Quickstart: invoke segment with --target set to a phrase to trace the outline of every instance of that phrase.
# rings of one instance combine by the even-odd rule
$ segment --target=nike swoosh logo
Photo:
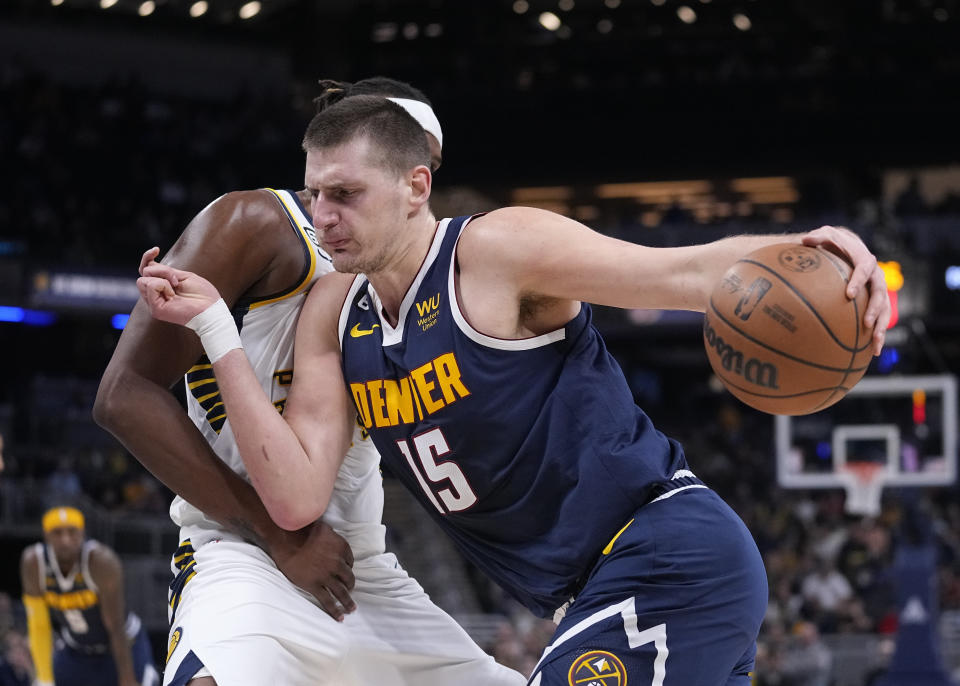
[[[370,329],[366,330],[361,330],[359,327],[359,322],[350,330],[350,337],[360,337],[371,334],[373,333],[375,328],[379,328],[379,325],[373,325]]]

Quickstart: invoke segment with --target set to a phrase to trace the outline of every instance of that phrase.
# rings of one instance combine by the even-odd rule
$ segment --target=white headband
[[[397,104],[410,114],[421,126],[425,131],[431,134],[435,137],[442,148],[443,140],[442,130],[439,121],[431,107],[427,104],[417,100],[404,98],[388,97],[387,99]]]

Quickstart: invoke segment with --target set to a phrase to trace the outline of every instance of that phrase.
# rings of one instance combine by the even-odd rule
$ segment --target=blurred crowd
[[[26,628],[25,617],[20,604],[13,601],[8,593],[0,592],[0,686],[30,686],[33,682],[34,673],[32,661],[25,632]]]
[[[96,87],[65,84],[18,61],[0,60],[0,152],[6,163],[0,166],[0,180],[6,192],[0,195],[0,241],[9,241],[0,254],[24,254],[28,260],[42,264],[68,263],[74,267],[125,267],[149,245],[169,246],[190,219],[211,200],[229,190],[275,185],[298,187],[302,182],[302,157],[298,144],[312,111],[310,89],[296,85],[287,102],[243,91],[229,101],[192,99],[154,92],[134,77],[111,81]],[[813,223],[830,211],[835,219],[872,229],[877,224],[896,231],[884,213],[893,210],[900,216],[938,216],[960,212],[960,191],[948,193],[933,203],[924,198],[915,184],[902,191],[901,197],[887,208],[877,201],[876,179],[848,178],[840,180],[818,173],[798,181],[801,201],[799,207],[738,206],[736,212],[713,216],[710,222],[764,223],[777,229],[795,219]],[[634,209],[622,216],[604,209],[594,222],[600,229],[625,237],[641,225],[634,202],[626,205]],[[676,203],[656,210],[657,223],[664,227],[688,225],[704,221],[691,210]],[[461,212],[486,209],[478,200],[475,205],[452,208]]]
[[[299,142],[306,119],[297,116],[294,106],[284,107],[244,93],[231,102],[206,102],[161,96],[150,92],[133,79],[96,88],[67,86],[15,62],[0,63],[0,153],[6,161],[0,168],[0,182],[6,190],[0,197],[0,238],[24,240],[29,254],[49,262],[68,260],[72,266],[124,265],[148,244],[169,245],[196,212],[226,190],[258,187],[270,183],[300,184],[302,176]]]

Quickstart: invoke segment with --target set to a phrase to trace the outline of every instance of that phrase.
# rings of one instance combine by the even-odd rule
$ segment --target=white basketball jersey
[[[318,277],[333,270],[330,258],[319,247],[305,210],[292,192],[267,189],[277,198],[290,221],[291,228],[302,243],[308,264],[294,287],[280,293],[239,301],[232,309],[246,354],[262,387],[273,404],[282,412],[293,376],[293,352],[298,316],[309,289]],[[322,519],[349,541],[356,559],[383,552],[385,533],[382,523],[383,493],[378,454],[369,438],[357,427],[351,447],[338,474],[331,499]],[[204,355],[186,375],[188,413],[220,458],[236,472],[249,482],[209,360]],[[221,529],[221,525],[207,517],[198,509],[177,495],[170,507],[171,518],[177,525]]]

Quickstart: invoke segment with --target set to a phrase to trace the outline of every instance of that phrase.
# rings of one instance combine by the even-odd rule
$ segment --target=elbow
[[[117,425],[119,410],[123,403],[120,390],[122,385],[117,378],[117,374],[113,373],[108,369],[101,380],[93,406],[92,416],[95,423],[105,430],[113,432]]]
[[[102,378],[98,388],[92,411],[92,418],[97,425],[119,438],[125,424],[129,419],[131,408],[135,407],[143,400],[135,397],[134,390],[137,386],[138,377],[132,372],[127,370],[108,367]]]
[[[326,503],[315,501],[311,502],[307,500],[301,503],[295,502],[295,498],[288,497],[270,502],[264,498],[264,504],[271,518],[277,526],[288,531],[296,531],[309,525],[317,520],[324,514]]]

